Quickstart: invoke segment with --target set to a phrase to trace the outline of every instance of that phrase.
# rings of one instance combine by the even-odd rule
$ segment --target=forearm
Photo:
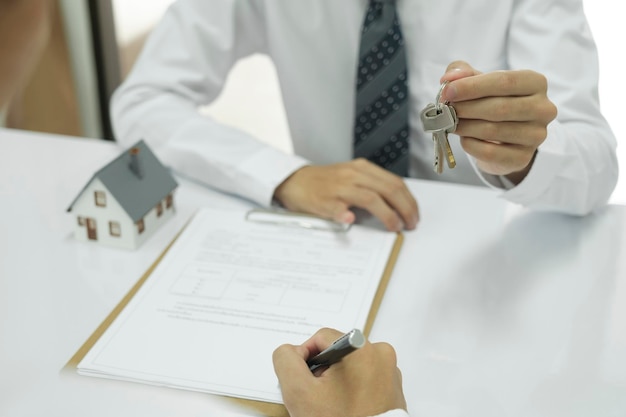
[[[140,139],[145,139],[163,162],[179,172],[200,182],[227,192],[245,197],[263,205],[270,204],[274,188],[290,174],[306,162],[297,157],[289,155],[261,142],[248,133],[221,124],[199,113],[198,108],[209,104],[219,96],[231,68],[241,58],[254,53],[263,53],[266,47],[259,3],[229,0],[213,3],[198,0],[174,3],[152,33],[130,75],[114,95],[111,106],[112,120],[117,140],[127,146]]]
[[[559,211],[571,214],[582,215],[587,214],[606,204],[616,184],[618,176],[618,167],[614,143],[610,140],[612,136],[608,128],[590,126],[583,123],[566,125],[556,122],[550,126],[548,139],[539,149],[532,168],[526,178],[514,188],[505,192],[503,196],[509,200],[531,208]]]
[[[152,92],[153,97],[147,98],[147,91],[122,91],[114,96],[112,107],[115,133],[119,142],[126,147],[143,138],[153,149],[162,162],[172,168],[177,172],[214,188],[247,198],[262,205],[270,205],[275,187],[294,171],[308,162],[296,156],[290,155],[263,143],[245,132],[226,126],[200,114],[186,100],[177,98],[166,92]]]
[[[582,2],[569,0],[520,0],[516,4],[511,22],[511,29],[508,41],[508,63],[512,69],[530,68],[544,75],[548,81],[548,97],[556,105],[558,112],[557,118],[548,125],[547,137],[538,149],[531,168],[525,178],[516,186],[502,195],[509,200],[533,208],[551,210],[580,215],[589,213],[607,202],[617,182],[618,170],[616,152],[616,141],[610,128],[601,113],[598,100],[598,62],[596,48],[584,16]]]

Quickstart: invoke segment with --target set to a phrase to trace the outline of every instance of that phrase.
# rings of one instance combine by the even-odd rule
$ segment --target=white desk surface
[[[405,233],[405,242],[369,339],[388,341],[395,346],[403,374],[405,394],[412,416],[475,416],[486,417],[551,416],[626,416],[626,206],[611,206],[584,218],[526,211],[505,202],[488,189],[412,180],[407,182],[419,201],[422,219],[416,231]],[[76,242],[71,235],[74,217],[65,210],[92,174],[121,151],[110,142],[4,130],[0,130],[0,416],[226,416],[213,397],[203,394],[135,384],[59,374],[64,365],[136,281],[197,208],[204,205],[220,207],[246,207],[250,204],[183,180],[176,194],[177,215],[135,252]]]

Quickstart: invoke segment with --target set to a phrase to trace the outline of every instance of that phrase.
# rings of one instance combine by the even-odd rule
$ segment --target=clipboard
[[[140,278],[114,308],[63,367],[62,372],[69,372],[76,373],[78,365],[142,287],[165,256],[174,245],[189,223],[191,218],[182,228]],[[373,325],[404,240],[403,234],[398,232],[386,263],[368,314],[365,326],[362,330],[364,335],[368,337]],[[206,393],[208,394],[232,402],[240,407],[247,408],[262,415],[270,417],[290,417],[283,404],[272,403],[248,399],[223,396],[216,394]],[[253,217],[260,213],[264,216],[269,214],[273,218],[272,222],[276,221],[276,216],[284,216],[283,212],[275,212],[263,209],[254,209],[246,212],[246,221],[264,221]],[[296,218],[312,220],[313,216],[296,213],[285,217],[283,225],[291,227],[297,226],[311,229],[322,230],[317,227],[307,227],[294,222]],[[327,229],[322,229],[341,233],[348,232],[349,228],[323,219],[317,219],[322,220],[331,226]]]
[[[326,219],[313,215],[304,213],[292,212],[280,209],[264,209],[259,208],[249,210],[246,214],[246,221],[269,224],[279,225],[287,227],[293,227],[312,230],[330,231],[340,233],[345,233],[350,230],[351,224],[341,223]]]

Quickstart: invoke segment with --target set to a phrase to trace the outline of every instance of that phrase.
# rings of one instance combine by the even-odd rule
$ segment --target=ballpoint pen
[[[343,357],[357,349],[365,345],[365,337],[359,329],[353,329],[336,340],[327,348],[312,358],[307,360],[307,364],[312,372],[321,367],[327,367],[340,361]]]

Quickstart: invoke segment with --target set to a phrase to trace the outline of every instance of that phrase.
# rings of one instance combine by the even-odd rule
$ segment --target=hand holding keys
[[[435,103],[428,104],[422,111],[420,116],[425,132],[432,133],[434,148],[434,171],[440,174],[443,172],[443,159],[447,160],[447,164],[450,169],[456,167],[456,162],[448,140],[448,134],[455,131],[458,123],[458,119],[454,108],[446,103],[440,103],[441,93],[448,82],[444,82],[441,86],[439,92],[436,97]]]

